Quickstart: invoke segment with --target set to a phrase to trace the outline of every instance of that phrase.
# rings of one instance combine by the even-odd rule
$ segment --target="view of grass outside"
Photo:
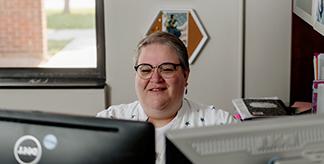
[[[43,0],[46,17],[47,29],[47,56],[43,63],[38,67],[51,68],[96,68],[97,64],[96,27],[96,0]]]
[[[46,11],[47,17],[47,28],[50,30],[72,29],[88,29],[95,28],[95,11],[92,9],[79,9],[77,10],[72,10],[71,13],[63,13],[62,10],[48,10]],[[49,57],[54,55],[65,47],[71,40],[72,39],[68,40],[48,40],[48,53]]]
[[[61,11],[63,10],[50,10],[46,11],[47,15],[47,28],[50,29],[84,29],[95,28],[95,14],[93,9],[85,10],[87,9],[80,9],[78,10],[72,10],[71,13],[66,14]]]
[[[65,47],[71,40],[48,40],[48,54],[49,56],[53,56],[54,55]]]

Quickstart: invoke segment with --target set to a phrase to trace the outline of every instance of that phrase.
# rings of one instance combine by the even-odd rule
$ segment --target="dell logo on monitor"
[[[38,163],[41,157],[42,153],[42,148],[40,143],[36,137],[30,135],[26,135],[21,137],[16,141],[14,148],[14,154],[15,158],[19,164],[34,164]]]

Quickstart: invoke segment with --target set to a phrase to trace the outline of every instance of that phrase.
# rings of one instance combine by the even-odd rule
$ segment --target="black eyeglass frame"
[[[157,66],[153,66],[150,64],[145,63],[139,64],[135,66],[134,67],[135,71],[137,71],[139,67],[139,66],[143,65],[147,65],[151,67],[153,69],[158,68],[158,69],[163,65],[168,64],[172,65],[176,70],[176,67],[180,66],[183,67],[181,63],[178,64],[166,62],[167,63],[163,63]]]
[[[145,63],[139,64],[135,66],[134,67],[135,70],[138,74],[138,68],[143,65],[145,65],[150,66],[152,70],[156,68],[159,70],[159,68],[163,65],[168,64],[173,66],[175,70],[178,66],[181,66],[183,69],[183,65],[180,63],[178,64],[166,62],[167,63],[163,63],[159,65],[155,66],[153,66],[150,64]]]

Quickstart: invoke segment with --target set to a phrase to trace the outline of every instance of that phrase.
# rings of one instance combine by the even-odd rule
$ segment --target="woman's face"
[[[160,74],[155,68],[151,78],[147,79],[142,79],[136,72],[135,81],[135,87],[137,96],[146,114],[151,118],[161,119],[175,115],[180,108],[181,107],[184,94],[184,90],[187,84],[188,76],[190,71],[184,71],[181,67],[177,67],[176,72],[175,70],[174,75],[168,78],[163,78]],[[153,66],[158,66],[163,63],[170,63],[179,64],[180,62],[176,54],[175,50],[170,48],[165,45],[156,43],[154,44],[148,45],[142,48],[141,52],[138,59],[138,64],[149,64]]]

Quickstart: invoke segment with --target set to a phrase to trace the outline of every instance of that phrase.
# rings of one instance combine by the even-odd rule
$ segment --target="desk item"
[[[314,53],[313,60],[313,61],[314,79],[312,89],[313,87],[312,100],[312,111],[313,113],[317,113],[318,105],[318,100],[320,100],[318,97],[318,89],[319,85],[320,85],[324,84],[324,53]]]
[[[319,91],[319,87],[319,86],[324,85],[324,80],[314,80],[313,83],[312,90],[313,88],[312,93],[312,111],[313,113],[317,113],[318,111],[317,112],[318,108],[318,104],[321,99],[321,98],[318,98],[318,96],[319,92],[324,92],[324,90]],[[321,93],[322,96],[323,93]],[[322,99],[323,98],[324,98],[323,96]]]
[[[316,109],[316,113],[319,114],[324,113],[324,80],[323,83],[318,85],[317,91],[316,106],[317,104]]]
[[[314,80],[324,80],[324,53],[314,53],[313,61],[314,69]]]
[[[298,101],[294,103],[291,107],[291,108],[295,110],[295,114],[300,114],[307,113],[311,112],[312,108],[312,103],[308,102],[302,102]]]
[[[267,98],[240,98],[232,100],[232,102],[236,109],[240,115],[242,120],[250,119],[254,118],[263,117],[280,116],[285,115],[289,115],[293,113],[284,105],[284,104],[281,100],[276,97],[271,97]]]

